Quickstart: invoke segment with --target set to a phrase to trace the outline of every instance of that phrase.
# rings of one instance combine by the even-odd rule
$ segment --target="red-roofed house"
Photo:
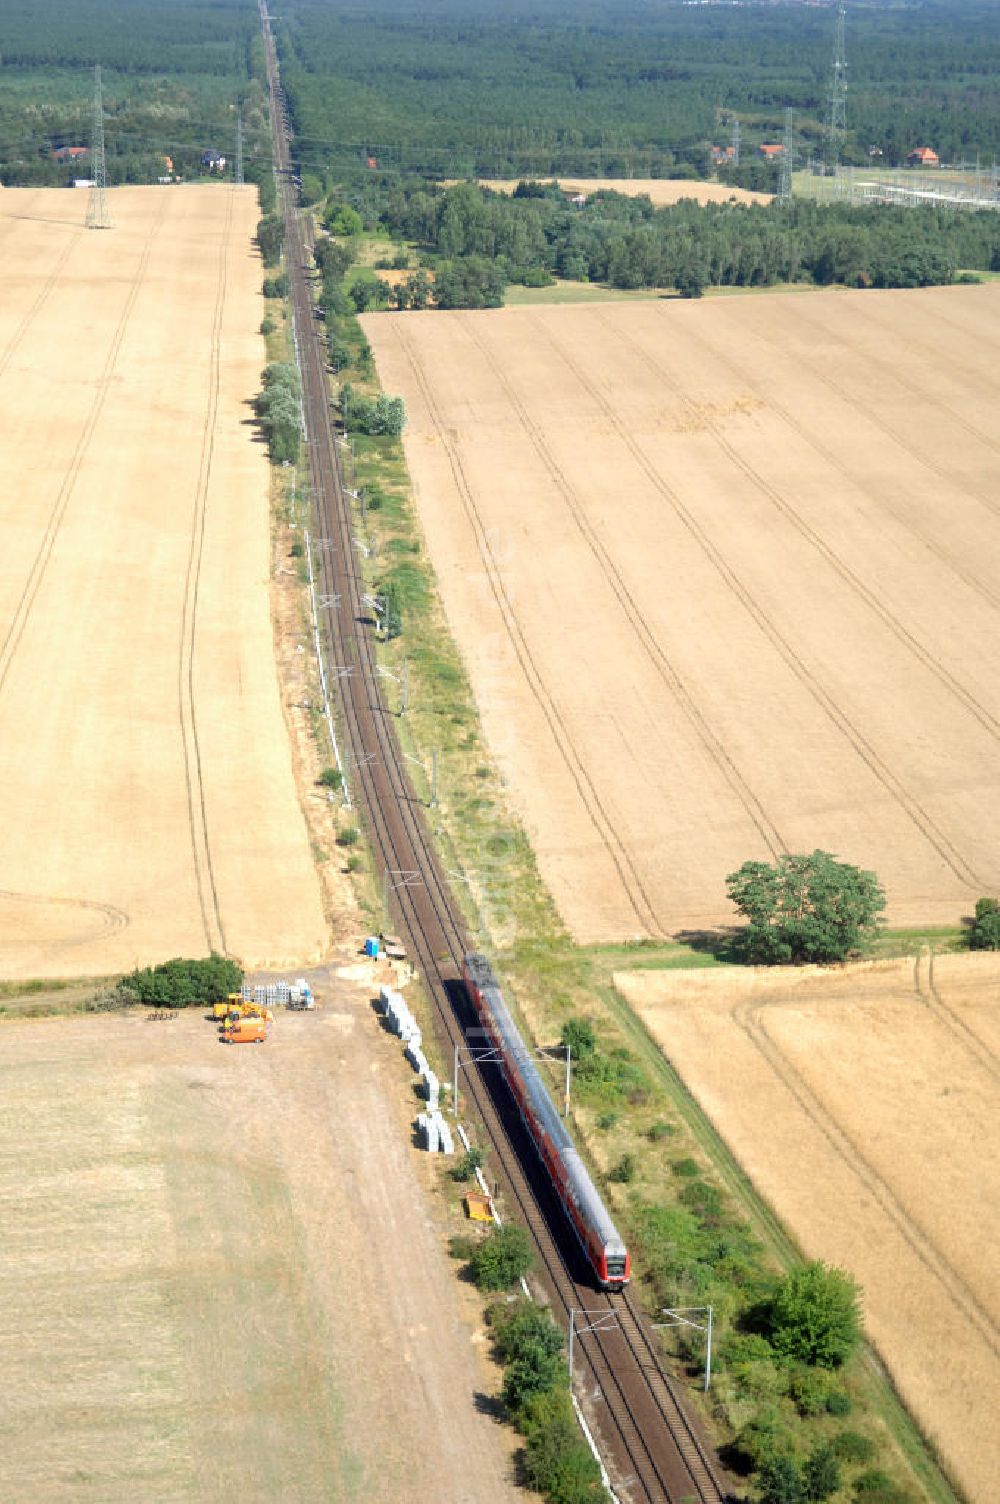
[[[53,161],[60,163],[73,162],[87,155],[90,148],[84,146],[65,146],[53,150],[50,154]]]
[[[906,165],[912,167],[939,167],[939,157],[930,147],[917,147],[906,156]]]
[[[760,156],[768,160],[774,160],[784,152],[784,146],[781,142],[774,144],[760,144],[757,149]]]

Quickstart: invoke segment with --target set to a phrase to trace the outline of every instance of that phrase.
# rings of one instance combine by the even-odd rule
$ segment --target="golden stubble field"
[[[406,454],[449,622],[467,663],[487,735],[568,927],[581,940],[667,934],[732,921],[723,879],[744,860],[822,847],[880,874],[893,923],[955,923],[980,894],[1000,889],[1000,825],[989,816],[1000,798],[1000,399],[1000,285],[904,292],[843,292],[456,313],[371,314],[363,320],[384,386],[407,400]]]
[[[459,1280],[445,1246],[437,1163],[411,1146],[412,1076],[395,1039],[378,1028],[367,985],[313,976],[322,1005],[313,1015],[280,1013],[264,1047],[225,1047],[197,1009],[166,1022],[148,1022],[144,1014],[0,1021],[0,1385],[0,1498],[20,1504],[193,1504],[351,1501],[385,1504],[431,1499],[508,1504],[521,1497],[512,1480],[515,1436],[475,1405],[475,1395],[497,1389],[477,1294]]]
[[[900,1394],[971,1502],[992,1504],[1000,1471],[1000,1330],[1000,1186],[997,1173],[1000,1058],[1000,955],[928,956],[846,968],[625,973],[615,983],[647,1026],[712,1123],[807,1254],[849,1268],[863,1286],[866,1330],[889,1368]]]
[[[773,196],[720,183],[690,180],[621,178],[595,179],[558,178],[559,185],[568,194],[588,196],[599,191],[610,191],[629,197],[648,196],[655,208],[667,207],[683,200],[690,200],[700,204],[723,203],[733,200],[740,203],[770,203]],[[481,186],[502,193],[513,193],[520,179],[481,180]]]
[[[0,194],[0,249],[4,271],[0,318],[0,464],[4,478],[0,514],[0,976],[95,975],[214,946],[252,962],[280,964],[317,956],[327,948],[326,927],[292,769],[275,668],[269,605],[268,465],[254,429],[252,406],[264,360],[260,260],[251,242],[258,216],[255,189],[117,188],[109,195],[114,229],[85,231],[86,193],[57,190],[7,190]]]

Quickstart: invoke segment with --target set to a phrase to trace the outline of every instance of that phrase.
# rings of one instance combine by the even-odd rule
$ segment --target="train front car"
[[[464,956],[463,974],[469,997],[491,1041],[501,1052],[505,1077],[538,1152],[556,1188],[566,1212],[602,1289],[621,1291],[630,1279],[630,1263],[627,1249],[547,1091],[533,1059],[526,1048],[486,957],[474,953]]]

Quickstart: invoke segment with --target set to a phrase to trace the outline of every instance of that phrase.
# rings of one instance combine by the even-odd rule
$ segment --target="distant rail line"
[[[312,246],[297,212],[286,115],[267,10],[261,5],[278,181],[300,370],[315,523],[324,546],[316,549],[324,624],[341,693],[343,719],[358,803],[366,815],[378,868],[404,876],[391,894],[395,921],[421,971],[441,1035],[450,1048],[465,1041],[466,1028],[476,1025],[458,972],[462,955],[474,948],[433,847],[420,804],[410,782],[380,684],[362,578],[358,573],[351,515],[338,468],[321,336],[315,322],[308,270]],[[630,1500],[652,1504],[723,1504],[726,1498],[708,1448],[676,1385],[663,1371],[650,1328],[632,1293],[600,1293],[499,1073],[469,1069],[467,1092],[494,1148],[497,1178],[534,1239],[542,1279],[554,1314],[566,1327],[570,1311],[590,1313],[576,1337],[576,1369],[617,1484]]]

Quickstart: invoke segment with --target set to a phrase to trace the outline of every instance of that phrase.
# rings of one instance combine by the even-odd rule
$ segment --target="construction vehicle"
[[[230,1044],[240,1044],[245,1043],[262,1044],[267,1040],[268,1026],[265,1021],[254,1018],[240,1018],[220,1031],[220,1041]]]
[[[234,1010],[241,1012],[244,1000],[242,993],[230,993],[225,1000],[213,1004],[213,1015],[215,1019],[221,1021],[229,1018]]]

